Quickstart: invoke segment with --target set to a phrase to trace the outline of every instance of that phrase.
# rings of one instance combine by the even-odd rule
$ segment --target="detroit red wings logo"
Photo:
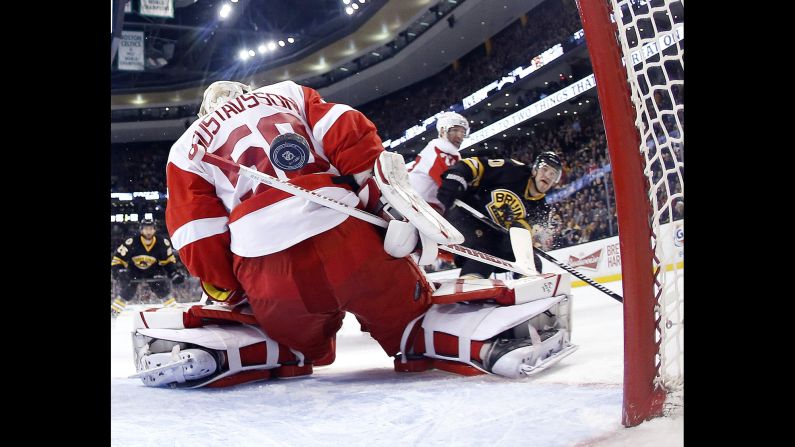
[[[579,258],[570,254],[568,263],[573,267],[578,268],[584,268],[593,270],[597,270],[599,261],[601,259],[601,255],[602,249],[600,249],[595,252],[591,254]]]
[[[443,160],[444,164],[449,167],[456,163],[460,157],[460,156],[449,154],[442,151],[438,148],[435,148],[435,152],[437,153],[437,157]]]

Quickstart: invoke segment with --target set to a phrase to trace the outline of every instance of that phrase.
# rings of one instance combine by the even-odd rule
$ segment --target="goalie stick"
[[[207,153],[205,149],[194,143],[188,154],[188,159],[206,162],[226,171],[233,172],[257,181],[271,187],[349,215],[386,229],[389,224],[385,219],[362,210],[347,205],[334,199],[279,179],[259,171],[234,162],[211,153]],[[520,262],[513,262],[493,256],[483,252],[455,244],[451,245],[440,245],[440,249],[491,265],[528,276],[537,276],[535,269],[529,265],[524,265]]]
[[[544,258],[581,280],[618,301],[623,303],[623,297],[610,290],[588,277],[577,271],[572,267],[558,260],[540,249],[536,248],[533,250]],[[499,225],[478,211],[459,199],[454,200],[455,205],[467,211],[480,221],[494,229],[503,233],[508,233],[507,229]]]

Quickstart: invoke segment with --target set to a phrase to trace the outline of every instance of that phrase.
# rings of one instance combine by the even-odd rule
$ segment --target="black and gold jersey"
[[[111,261],[112,268],[127,268],[135,278],[147,277],[165,273],[170,274],[176,270],[176,260],[171,243],[169,239],[157,234],[148,242],[139,234],[126,239],[116,250]]]
[[[547,226],[551,208],[546,202],[545,195],[532,196],[530,188],[532,180],[532,167],[511,159],[489,159],[485,157],[473,157],[460,160],[443,174],[443,188],[448,180],[453,184],[466,185],[466,189],[460,189],[453,196],[479,211],[497,224],[506,228],[514,227],[527,228],[532,234],[534,225]],[[447,209],[444,217],[458,229],[465,237],[464,246],[478,250],[506,259],[514,259],[509,237],[506,233],[499,231],[484,223],[463,208],[454,206]],[[492,266],[457,256],[454,262],[461,268],[460,275],[477,274],[484,278],[502,270]],[[541,270],[541,260],[535,255],[535,268]]]
[[[456,174],[466,180],[468,187],[459,199],[476,209],[498,224],[506,228],[514,226],[524,227],[531,231],[533,225],[546,226],[551,208],[546,202],[544,193],[534,197],[531,195],[532,167],[512,159],[488,159],[481,156],[463,159],[450,168],[446,174]]]

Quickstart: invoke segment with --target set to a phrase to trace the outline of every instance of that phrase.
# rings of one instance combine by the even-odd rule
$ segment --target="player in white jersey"
[[[451,166],[461,159],[459,149],[463,141],[469,135],[469,124],[463,116],[454,112],[444,112],[437,120],[436,126],[439,138],[432,139],[417,156],[413,163],[409,167],[409,178],[411,185],[419,194],[425,200],[441,214],[445,212],[445,207],[437,198],[437,193],[442,180],[442,174]]]

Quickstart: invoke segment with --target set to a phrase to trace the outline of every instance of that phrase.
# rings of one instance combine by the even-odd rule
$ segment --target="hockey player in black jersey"
[[[451,167],[442,175],[443,179],[436,198],[448,209],[444,216],[465,236],[464,246],[485,252],[506,259],[513,259],[509,235],[492,228],[462,208],[452,206],[456,199],[461,200],[506,229],[515,226],[525,228],[532,232],[533,225],[548,226],[551,206],[546,203],[545,194],[560,180],[562,169],[560,158],[553,152],[544,152],[538,155],[532,166],[510,159],[490,159],[483,157],[474,157],[461,160]],[[487,278],[496,271],[504,271],[495,267],[456,256],[455,261],[461,268],[460,276]],[[537,271],[541,271],[541,261],[536,253],[535,264]]]
[[[112,274],[120,284],[119,294],[111,304],[112,315],[118,315],[135,295],[139,283],[146,283],[159,298],[166,299],[170,292],[170,284],[164,280],[168,277],[174,285],[182,283],[185,278],[177,269],[176,259],[170,242],[167,238],[156,235],[156,228],[153,219],[143,219],[140,225],[140,235],[133,236],[125,240],[114,253],[111,263]],[[172,306],[176,304],[176,300],[172,297],[164,301],[164,306]]]

